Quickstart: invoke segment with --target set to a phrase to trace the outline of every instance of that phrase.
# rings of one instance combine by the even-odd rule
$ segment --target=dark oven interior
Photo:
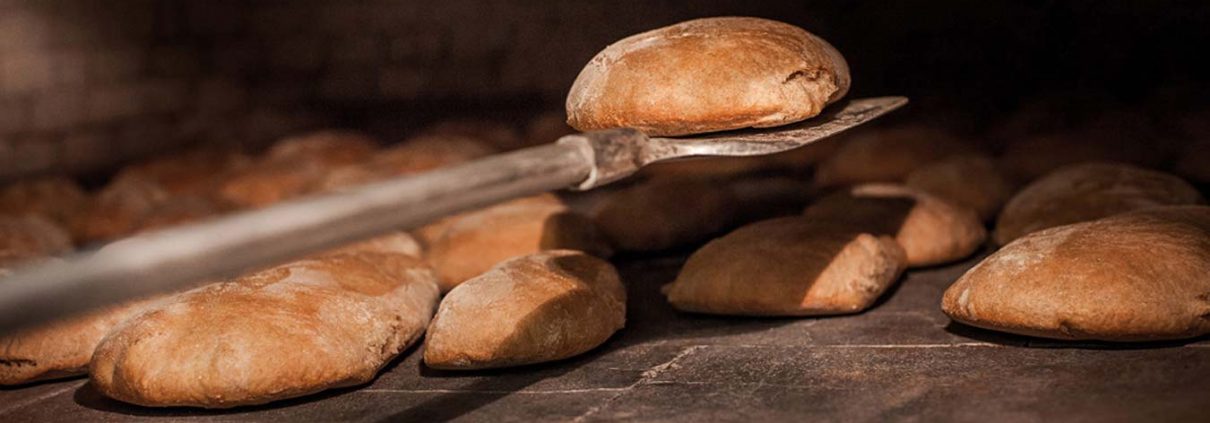
[[[953,283],[1009,242],[995,213],[1013,194],[1063,166],[1087,162],[1119,162],[1164,173],[1192,191],[1180,204],[1203,204],[1210,193],[1210,5],[1195,1],[678,1],[390,0],[340,1],[163,0],[0,0],[0,181],[7,186],[50,177],[79,183],[79,212],[48,211],[81,252],[127,236],[273,204],[293,196],[257,197],[298,170],[272,161],[275,142],[316,131],[354,130],[381,152],[359,155],[333,149],[332,161],[350,153],[351,169],[388,149],[433,136],[464,136],[491,144],[488,150],[437,145],[428,154],[465,160],[548,143],[575,131],[566,125],[565,101],[574,79],[599,50],[626,36],[700,17],[755,16],[794,24],[830,42],[844,55],[853,76],[848,98],[904,96],[911,100],[902,110],[815,146],[764,161],[738,159],[675,163],[598,192],[557,194],[568,210],[585,215],[542,224],[575,225],[581,218],[639,233],[683,230],[690,215],[702,222],[686,239],[607,234],[609,258],[625,287],[624,327],[597,346],[561,360],[491,370],[443,370],[424,364],[427,341],[418,341],[370,371],[369,379],[307,388],[249,406],[211,410],[174,402],[168,408],[131,405],[79,378],[0,386],[0,421],[188,419],[372,421],[621,420],[699,421],[722,420],[1050,420],[1205,421],[1210,415],[1210,348],[1206,348],[1210,225],[1199,226],[1191,248],[1147,251],[1152,242],[1110,235],[1096,246],[1137,249],[1073,261],[1050,275],[1066,284],[1082,272],[1108,287],[1081,294],[1090,301],[1065,304],[1055,332],[995,329],[996,323],[962,321],[941,301]],[[1002,178],[1003,199],[976,215],[978,238],[961,257],[911,263],[855,314],[830,317],[751,316],[670,308],[665,287],[690,271],[698,248],[746,224],[802,213],[860,182],[907,182],[892,168],[925,164],[957,143],[956,151],[981,154]],[[1174,282],[1133,292],[1132,304],[1160,304],[1162,293],[1192,293],[1167,315],[1196,316],[1181,335],[1098,335],[1078,321],[1079,306],[1123,299],[1110,282],[1116,275],[1155,271]],[[276,172],[239,189],[248,202],[212,203],[176,194],[198,187],[196,178],[155,189],[129,182],[123,174],[153,170],[161,158],[209,176],[231,171],[214,158],[227,153]],[[797,258],[760,267],[700,272],[705,279],[731,271],[754,281],[833,269],[780,270]],[[452,232],[427,237],[421,230],[412,233],[442,279],[447,262],[430,252]],[[823,184],[826,163],[846,154],[856,179]],[[521,226],[502,219],[473,236],[523,239]],[[272,347],[278,362],[311,360],[304,347],[282,343]],[[1115,309],[1100,321],[1119,329],[1151,318]],[[4,356],[28,345],[0,338],[0,366],[42,365]],[[878,225],[908,225],[916,199]],[[861,219],[868,204],[840,202],[842,219]],[[33,208],[28,197],[0,193],[0,207]],[[697,181],[671,189],[648,183],[671,175]],[[496,253],[451,247],[457,263]],[[314,194],[333,179],[327,174],[290,195]],[[1057,201],[1040,215],[1061,216],[1077,207]],[[182,356],[165,352],[151,360],[171,369]],[[844,153],[849,142],[879,145],[876,150]],[[314,375],[305,372],[282,375],[286,386]],[[1116,184],[1087,188],[1090,197],[1115,191]],[[767,290],[755,282],[728,295]],[[974,185],[974,195],[989,195],[991,185]],[[100,224],[81,217],[113,212]],[[363,183],[369,178],[354,171],[342,176]],[[202,404],[226,404],[210,396]]]

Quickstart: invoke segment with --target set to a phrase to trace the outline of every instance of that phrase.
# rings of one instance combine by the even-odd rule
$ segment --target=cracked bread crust
[[[755,127],[759,128],[786,125],[818,115],[825,106],[842,98],[851,84],[847,64],[838,51],[825,41],[798,27],[772,20],[744,17],[719,17],[693,20],[631,36],[609,46],[593,58],[580,73],[572,87],[566,103],[569,125],[583,131],[628,126],[656,136],[683,135]]]
[[[300,260],[177,295],[112,331],[97,348],[89,370],[98,391],[118,400],[146,406],[183,406],[222,408],[263,403],[371,381],[380,369],[420,337],[434,312],[439,294],[435,275],[422,261],[403,252],[388,252],[392,243],[375,243],[348,248],[336,253]]]
[[[552,250],[504,261],[491,270],[456,287],[444,299],[426,335],[424,363],[431,368],[462,370],[506,367],[558,360],[581,354],[598,346],[624,326],[626,310],[626,294],[617,272],[608,262],[577,251]]]
[[[981,328],[1024,335],[1070,340],[1135,341],[1183,339],[1210,333],[1210,246],[1210,206],[1171,206],[1119,215],[1099,220],[1051,228],[1030,234],[1012,242],[967,272],[945,292],[941,305],[944,312],[956,321]]]
[[[724,315],[778,316],[800,316],[850,314],[865,310],[896,281],[905,267],[906,257],[902,248],[891,236],[880,236],[843,226],[817,222],[801,217],[785,217],[750,224],[705,245],[690,257],[673,283],[662,288],[669,301],[677,310]]]

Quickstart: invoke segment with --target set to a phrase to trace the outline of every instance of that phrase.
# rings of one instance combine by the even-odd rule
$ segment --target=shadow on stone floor
[[[474,382],[459,387],[456,392],[449,392],[419,403],[399,412],[377,420],[381,422],[416,421],[448,421],[467,414],[546,379],[558,378],[577,369],[613,349],[611,341],[616,340],[616,336],[604,344],[586,353],[564,360],[508,368],[465,371],[440,370],[426,367],[421,360],[416,363],[417,370],[422,377],[431,378],[476,378]]]
[[[1180,340],[1147,341],[1141,342],[1117,342],[1078,340],[1061,340],[1027,336],[1000,332],[975,327],[956,322],[951,322],[945,327],[945,331],[958,336],[984,342],[1007,346],[1052,349],[1087,349],[1110,350],[1127,350],[1183,347],[1187,345],[1206,341],[1210,341],[1210,335]]]

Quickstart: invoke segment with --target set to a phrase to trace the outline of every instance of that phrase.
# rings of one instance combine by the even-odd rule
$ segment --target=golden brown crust
[[[76,182],[68,178],[59,176],[13,182],[0,190],[0,215],[20,216],[31,215],[39,215],[50,219],[61,225],[67,225],[87,204],[88,196]]]
[[[975,150],[947,131],[924,125],[905,125],[889,128],[878,128],[858,131],[839,140],[839,146],[832,156],[820,163],[815,175],[815,184],[820,187],[835,187],[870,182],[902,182],[910,172],[925,164],[951,156],[971,153]]]
[[[1046,338],[1118,341],[1140,341],[1187,338],[1210,333],[1210,253],[1210,206],[1171,206],[1129,213],[1098,220],[1052,228],[1032,233],[1012,242],[970,270],[945,292],[941,309],[956,321],[983,328]]]
[[[434,274],[420,260],[400,254],[361,251],[321,256],[297,261],[177,295],[116,329],[99,344],[89,370],[95,387],[103,394],[119,400],[147,406],[186,406],[221,408],[262,403],[370,381],[377,371],[421,335],[433,312],[439,295]]]
[[[495,149],[476,139],[463,136],[449,135],[424,135],[405,140],[400,145],[380,151],[366,162],[336,169],[326,176],[321,185],[321,189],[328,190],[358,185],[381,180],[396,176],[415,174],[469,161],[492,154]]]
[[[202,148],[154,158],[125,168],[114,177],[114,180],[133,177],[147,181],[158,186],[171,195],[202,196],[210,196],[216,191],[220,183],[234,172],[252,165],[252,159],[246,155],[232,149]]]
[[[808,219],[834,225],[840,225],[875,234],[892,236],[903,248],[906,253],[906,265],[913,267],[934,265],[964,258],[975,252],[985,241],[988,232],[973,211],[947,202],[920,190],[900,185],[882,184],[865,184],[831,195],[808,207],[803,214]]]
[[[580,130],[632,127],[653,135],[681,135],[751,127],[779,126],[803,120],[816,115],[828,104],[839,99],[847,92],[850,82],[848,67],[842,56],[827,42],[795,26],[765,19],[742,17],[720,17],[693,20],[631,36],[612,44],[593,58],[580,73],[572,87],[566,103],[569,124]]]
[[[717,234],[731,224],[736,211],[735,199],[724,183],[708,180],[681,178],[656,178],[616,191],[608,193],[592,214],[593,220],[604,235],[620,250],[635,251],[655,251],[702,242]]]
[[[1014,183],[999,170],[994,160],[986,155],[960,155],[933,162],[916,169],[906,177],[905,185],[922,190],[957,205],[973,209],[983,221],[988,221],[995,217],[1003,206],[1015,192]]]
[[[152,304],[155,300],[141,300],[110,307],[81,316],[57,322],[0,338],[0,385],[12,385],[44,380],[77,376],[85,374],[95,348],[104,336],[120,323],[136,315]]]
[[[263,207],[317,191],[329,172],[342,167],[352,165],[369,159],[376,149],[377,141],[367,136],[353,132],[328,130],[315,132],[300,136],[282,139],[272,146],[256,164],[229,178],[219,190],[219,196],[226,201],[238,206],[256,208]]]
[[[1196,189],[1176,176],[1123,164],[1111,163],[1086,163],[1064,167],[1026,186],[1009,201],[996,222],[995,241],[1001,246],[1034,231],[1067,224],[1093,220],[1125,212],[1164,205],[1199,204],[1204,201]]]
[[[799,316],[856,313],[868,308],[897,278],[904,268],[904,251],[893,239],[799,217],[786,217],[750,224],[707,244],[691,256],[673,283],[663,288],[672,306],[683,311],[730,315]]]
[[[26,260],[42,257],[63,254],[72,250],[71,238],[65,230],[49,220],[36,215],[17,217],[0,215],[0,268],[10,266]]]
[[[228,206],[218,203],[206,196],[174,195],[158,184],[134,174],[125,174],[113,181],[92,198],[88,206],[71,223],[71,232],[77,243],[81,245],[111,241],[140,232],[201,220],[217,215],[229,210]]]
[[[612,250],[589,220],[561,216],[574,213],[551,195],[525,198],[456,216],[439,238],[430,245],[427,258],[439,275],[443,293],[466,280],[485,272],[498,263],[507,259],[551,249],[575,249],[607,257]]]
[[[425,364],[432,368],[461,370],[506,367],[557,360],[574,356],[595,348],[625,325],[626,295],[616,270],[606,261],[575,251],[553,250],[511,259],[458,286],[445,297],[426,334],[424,357]]]

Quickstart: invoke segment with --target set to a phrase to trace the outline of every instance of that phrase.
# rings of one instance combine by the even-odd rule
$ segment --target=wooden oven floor
[[[410,350],[369,386],[336,390],[296,400],[229,411],[142,408],[104,399],[80,379],[0,391],[0,421],[140,421],[159,416],[188,420],[257,421],[427,421],[444,420],[485,421],[649,420],[694,422],[710,420],[797,421],[812,419],[855,421],[915,420],[1006,421],[1210,421],[1210,340],[1203,338],[1190,342],[1136,345],[1059,342],[1000,334],[951,324],[937,306],[943,289],[977,261],[911,272],[874,310],[855,316],[791,319],[743,319],[681,314],[670,309],[657,289],[674,277],[681,259],[627,261],[620,266],[631,295],[627,327],[605,345],[588,355],[561,362],[507,370],[459,373],[434,371],[420,366],[418,350]]]

